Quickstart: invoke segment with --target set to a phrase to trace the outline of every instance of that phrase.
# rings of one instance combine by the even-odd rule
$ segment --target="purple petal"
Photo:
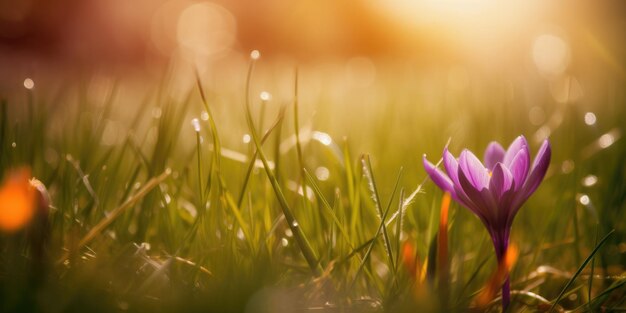
[[[551,157],[551,147],[549,141],[545,140],[539,150],[535,159],[533,163],[532,169],[524,186],[524,190],[526,198],[527,198],[536,190],[543,179],[546,173],[550,163]]]
[[[514,176],[503,164],[498,162],[495,166],[491,177],[489,185],[489,189],[492,193],[495,199],[499,200],[505,192],[509,191],[513,184]]]
[[[528,156],[530,154],[528,150],[528,143],[526,139],[523,135],[521,135],[516,138],[511,144],[508,148],[504,156],[503,162],[505,166],[510,168],[510,165],[512,161],[519,151],[523,149],[526,150]]]
[[[545,139],[536,156],[529,174],[522,188],[518,192],[512,202],[511,206],[514,211],[509,218],[509,223],[511,223],[514,216],[519,209],[538,187],[545,175],[549,166],[551,157],[551,149],[549,141]]]
[[[481,190],[489,185],[489,175],[487,170],[476,156],[472,152],[468,150],[464,150],[461,154],[459,160],[459,166],[461,170],[475,188],[477,190]]]
[[[442,171],[437,168],[430,162],[426,158],[426,154],[423,157],[423,164],[426,171],[430,177],[433,182],[441,189],[452,194],[455,194],[452,181]]]
[[[467,196],[470,204],[473,204],[469,208],[470,210],[483,219],[490,223],[495,220],[496,216],[496,208],[491,205],[493,204],[489,201],[485,201],[484,194],[480,191],[484,190],[486,194],[489,194],[489,190],[486,188],[479,190],[472,184],[464,172],[461,168],[459,168],[458,175],[461,187],[464,192]]]
[[[499,162],[503,162],[504,154],[505,156],[505,151],[501,145],[497,142],[493,141],[487,147],[484,156],[484,162],[487,169],[493,170],[494,166]]]
[[[516,188],[517,189],[521,188],[525,181],[529,171],[530,157],[525,149],[522,149],[516,154],[508,168],[509,168],[515,182]]]
[[[455,185],[460,185],[458,177],[458,163],[457,161],[452,154],[448,151],[447,146],[444,150],[443,157],[443,163],[447,173],[449,177]]]

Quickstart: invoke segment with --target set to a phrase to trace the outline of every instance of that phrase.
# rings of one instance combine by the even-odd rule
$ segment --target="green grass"
[[[19,233],[0,235],[0,311],[81,312],[294,312],[416,312],[441,310],[467,311],[495,268],[494,252],[483,226],[471,213],[455,204],[450,208],[448,230],[449,298],[441,302],[439,277],[435,270],[441,192],[426,178],[420,162],[423,153],[436,160],[450,138],[450,149],[457,154],[465,146],[481,154],[491,139],[507,142],[521,133],[529,137],[534,155],[539,146],[534,134],[544,125],[549,125],[554,152],[551,167],[545,181],[520,212],[513,226],[512,241],[520,248],[520,256],[512,272],[513,311],[586,310],[626,309],[626,219],[626,144],[619,137],[624,131],[626,95],[619,80],[588,91],[586,97],[602,103],[574,102],[559,105],[551,97],[546,83],[531,75],[518,84],[480,79],[467,90],[454,90],[435,78],[429,86],[407,75],[380,80],[369,89],[346,90],[341,102],[324,83],[317,94],[307,91],[311,69],[304,69],[284,87],[261,67],[257,77],[252,63],[247,78],[218,84],[201,76],[184,97],[175,97],[169,76],[135,101],[128,98],[130,87],[120,80],[104,98],[92,98],[88,87],[80,84],[20,91],[1,102],[0,163],[2,173],[25,164],[48,188],[52,201],[46,227],[34,223]],[[429,260],[425,282],[412,279],[403,261],[402,246],[407,241],[414,245],[420,265]],[[261,103],[254,94],[263,89],[289,95]],[[545,122],[535,126],[527,119],[532,107],[545,112]],[[600,150],[596,140],[613,129],[616,141]],[[599,123],[589,127],[582,122],[586,109],[595,112]],[[580,182],[589,174],[597,176],[597,183],[587,187]],[[201,129],[196,135],[191,119],[200,118]],[[586,206],[578,200],[583,194],[591,200]],[[44,255],[36,258],[35,249],[44,248]],[[488,310],[500,310],[496,299]],[[240,139],[249,133],[248,144]]]

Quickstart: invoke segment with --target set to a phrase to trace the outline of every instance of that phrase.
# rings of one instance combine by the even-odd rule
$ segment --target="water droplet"
[[[283,247],[287,247],[289,242],[288,241],[286,238],[282,238],[281,240],[281,244]]]
[[[257,50],[253,50],[252,52],[251,50],[250,57],[254,60],[258,60],[260,57],[260,52]]]
[[[264,101],[267,101],[271,100],[272,96],[269,92],[266,91],[262,91],[260,94],[260,99]]]
[[[248,134],[244,134],[242,140],[244,141],[242,142],[246,144],[250,143],[251,139],[251,136]]]
[[[237,238],[241,240],[244,240],[245,238],[245,236],[243,231],[240,227],[237,232]]]
[[[295,228],[299,227],[299,225],[297,221],[295,220],[294,220],[291,225],[293,225],[291,226]]]
[[[332,142],[332,137],[328,134],[323,132],[315,131],[314,131],[312,135],[313,139],[314,139],[327,146],[331,144]]]
[[[608,133],[605,133],[607,134],[603,134],[598,140],[598,143],[601,148],[607,148],[613,144],[615,140],[615,139],[612,134]]]
[[[597,176],[593,175],[590,174],[583,178],[582,184],[587,187],[590,187],[594,185],[598,182],[598,180]]]
[[[591,126],[595,124],[597,120],[596,115],[592,112],[587,112],[584,117],[585,124]]]
[[[323,181],[329,180],[330,172],[326,167],[321,166],[317,168],[316,167],[315,174],[318,180]]]
[[[588,195],[584,194],[580,196],[579,201],[582,205],[586,205],[585,206],[590,204],[590,199]]]
[[[16,142],[12,142],[11,146],[13,147],[11,148],[16,148],[17,144],[16,146]]]
[[[199,132],[200,132],[201,128],[200,127],[200,123],[198,119],[197,118],[193,118],[195,119],[192,119],[191,123],[194,129],[194,131]]]
[[[209,117],[208,112],[204,111],[203,110],[200,116],[200,118],[204,121],[208,121]]]
[[[32,90],[34,87],[34,81],[30,78],[26,78],[23,83],[24,87],[29,90]]]

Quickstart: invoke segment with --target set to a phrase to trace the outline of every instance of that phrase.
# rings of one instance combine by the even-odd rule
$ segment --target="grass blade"
[[[558,303],[562,298],[567,290],[572,284],[585,267],[593,258],[598,251],[604,244],[615,232],[615,230],[611,230],[595,247],[590,254],[581,265],[575,273],[570,279],[558,296],[554,301],[549,311],[552,312]]]
[[[315,276],[319,276],[323,271],[318,261],[318,258],[305,235],[302,229],[299,225],[286,199],[278,181],[271,169],[262,148],[261,140],[256,130],[250,108],[249,93],[251,76],[254,68],[255,60],[252,58],[249,68],[246,81],[245,94],[245,112],[247,123],[257,149],[259,157],[263,164],[267,175],[287,222],[300,249],[311,270]]]

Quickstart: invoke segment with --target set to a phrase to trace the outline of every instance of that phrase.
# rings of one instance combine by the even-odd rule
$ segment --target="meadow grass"
[[[454,90],[443,83],[434,90],[406,87],[418,80],[388,79],[366,90],[359,90],[342,104],[324,91],[313,97],[298,94],[307,88],[307,71],[292,75],[288,100],[257,100],[255,90],[276,84],[269,79],[257,79],[251,63],[246,80],[231,82],[239,92],[227,92],[197,75],[197,82],[183,97],[172,97],[168,78],[136,104],[124,99],[124,84],[114,85],[103,98],[90,98],[84,85],[27,90],[1,103],[0,136],[2,174],[21,165],[31,167],[33,175],[46,185],[52,199],[46,227],[33,224],[20,232],[0,235],[0,311],[83,312],[310,312],[499,311],[498,298],[479,308],[475,300],[497,267],[489,236],[477,218],[454,202],[449,210],[444,241],[439,226],[442,193],[427,179],[420,161],[424,153],[437,160],[448,141],[453,152],[466,147],[481,152],[492,139],[507,142],[521,133],[528,137],[535,152],[542,138],[550,135],[554,155],[546,180],[524,206],[513,225],[512,241],[520,251],[511,273],[513,304],[509,311],[570,311],[625,310],[626,223],[623,212],[626,200],[626,146],[620,138],[626,116],[626,96],[618,81],[595,89],[588,100],[559,103],[552,99],[545,82],[528,79],[529,85],[483,81],[464,90]],[[592,106],[598,122],[588,127],[583,120],[590,101],[602,102]],[[544,116],[538,123],[528,122],[529,110],[540,110]],[[46,252],[39,256],[33,254],[39,246]],[[190,123],[196,117],[200,126]]]

